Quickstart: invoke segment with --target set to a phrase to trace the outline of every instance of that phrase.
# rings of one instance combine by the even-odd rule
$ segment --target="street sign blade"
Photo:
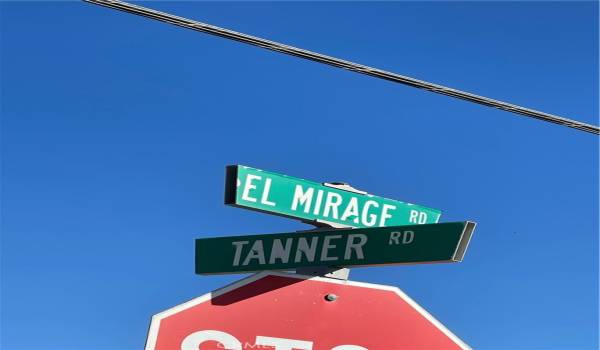
[[[475,227],[475,222],[462,222],[354,229],[339,229],[256,235],[196,239],[196,274],[215,274],[238,273],[266,270],[289,270],[301,267],[328,266],[363,266],[455,262],[462,261]]]
[[[343,225],[349,227],[377,227],[419,224],[437,223],[442,211],[404,202],[371,195],[364,193],[353,192],[319,183],[239,165],[233,165],[226,167],[225,204],[243,208],[292,218],[311,223],[326,222]]]

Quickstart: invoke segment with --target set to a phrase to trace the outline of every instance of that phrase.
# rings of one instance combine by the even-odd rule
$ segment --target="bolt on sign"
[[[301,267],[334,266],[357,266],[430,263],[435,262],[460,262],[463,258],[475,227],[475,222],[463,222],[354,229],[341,229],[287,233],[196,239],[196,274],[236,273],[265,270],[289,270]]]
[[[363,192],[357,193],[315,182],[239,165],[233,165],[226,168],[225,204],[292,218],[311,223],[332,223],[349,227],[378,227],[434,223],[438,222],[442,211],[400,201],[374,196]]]
[[[403,292],[395,287],[309,276],[272,272],[261,272],[218,290],[204,295],[152,316],[145,350],[188,350],[211,349],[247,350],[254,349],[287,350],[392,350],[400,349],[423,350],[440,350],[471,349],[466,344]]]

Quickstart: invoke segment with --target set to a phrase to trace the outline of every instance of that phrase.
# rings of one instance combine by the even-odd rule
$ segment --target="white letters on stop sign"
[[[200,345],[201,344],[207,341],[217,341],[222,345],[224,349],[241,350],[242,346],[240,342],[234,337],[228,333],[214,330],[206,330],[195,332],[189,335],[182,341],[181,346],[181,350],[198,350]]]
[[[201,330],[193,333],[187,336],[181,343],[181,350],[198,350],[201,344],[208,341],[217,341],[223,349],[232,350],[243,350],[241,342],[235,337],[228,333],[216,330]],[[276,350],[312,350],[314,342],[310,341],[271,337],[258,335],[254,344],[249,345],[252,347],[259,346],[272,346]],[[367,350],[369,349],[356,345],[338,345],[330,350]]]
[[[303,350],[311,350],[313,345],[312,341],[295,340],[291,339],[280,338],[261,336],[257,336],[255,343],[257,345],[269,346],[273,346],[277,350],[296,350],[294,349]]]

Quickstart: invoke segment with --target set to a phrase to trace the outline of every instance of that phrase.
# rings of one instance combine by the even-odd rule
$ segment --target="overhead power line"
[[[600,128],[597,126],[543,112],[462,91],[371,67],[306,50],[215,26],[124,2],[111,0],[83,0],[87,2],[139,15],[194,30],[242,42],[267,49],[345,69],[367,75],[453,97],[537,119],[600,135]]]

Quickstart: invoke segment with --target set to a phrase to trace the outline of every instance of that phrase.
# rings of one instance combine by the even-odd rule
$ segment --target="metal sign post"
[[[319,276],[344,280],[348,280],[350,273],[350,268],[340,267],[319,266],[321,267],[299,267],[294,271],[298,274],[303,275]],[[330,183],[323,183],[323,185],[363,195],[367,195],[367,192],[359,190],[346,183],[340,182],[332,182]],[[351,228],[350,226],[332,223],[327,223],[321,220],[317,220],[317,224],[326,224],[333,229],[338,228]],[[312,230],[306,232],[324,230],[328,228],[319,228]]]

